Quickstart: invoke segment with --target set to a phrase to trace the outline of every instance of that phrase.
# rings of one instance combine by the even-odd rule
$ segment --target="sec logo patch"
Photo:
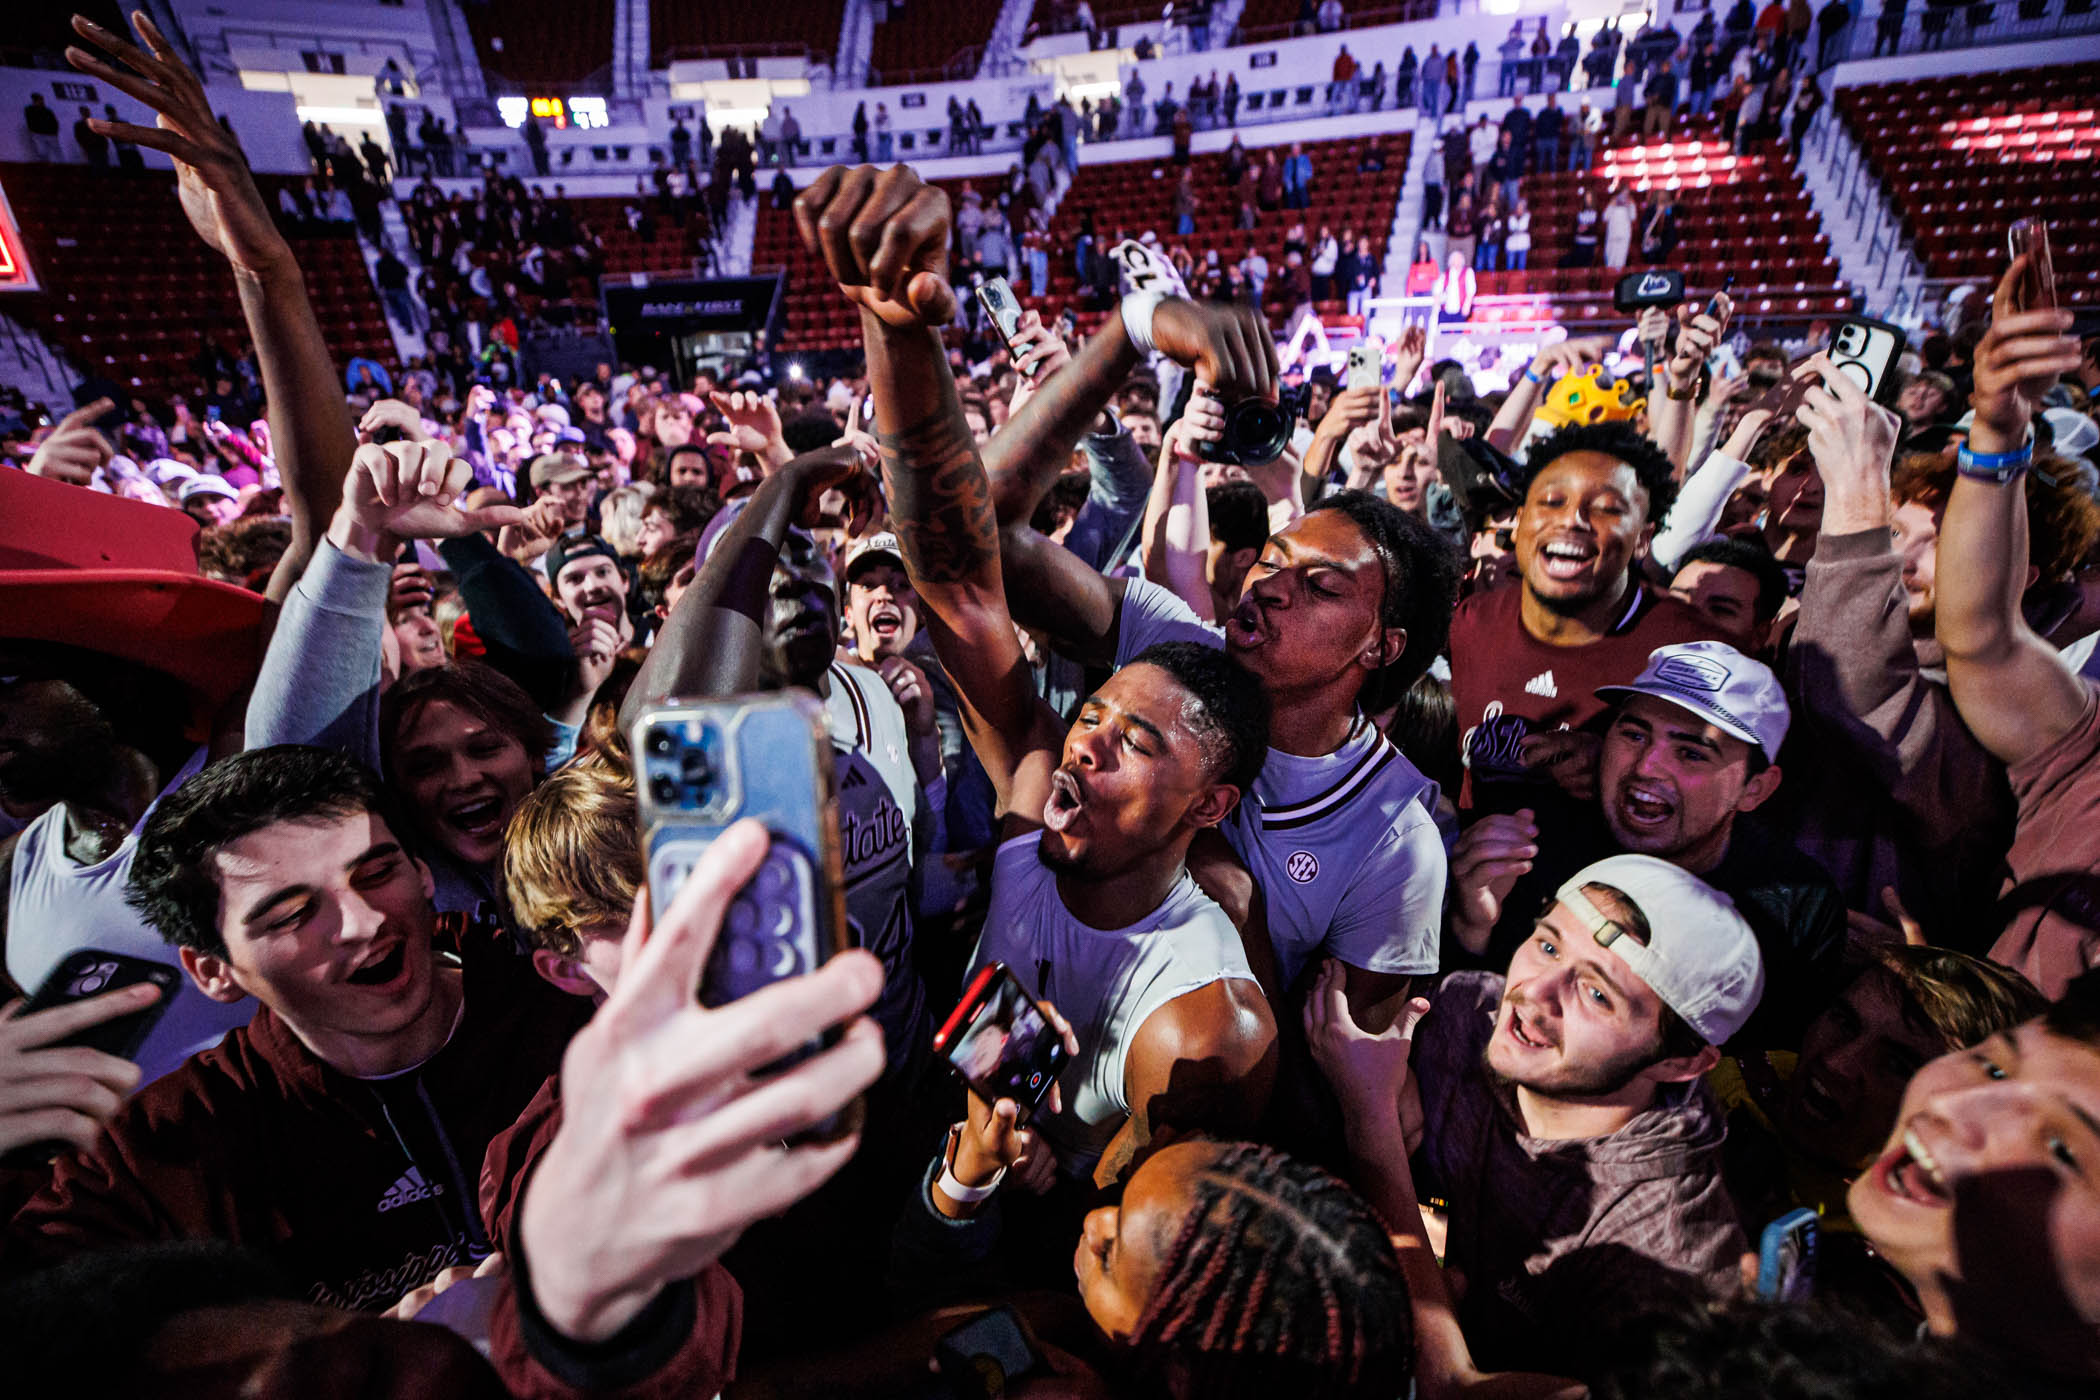
[[[1287,859],[1285,869],[1291,880],[1300,883],[1308,883],[1317,877],[1320,865],[1313,853],[1303,850],[1292,853]]]

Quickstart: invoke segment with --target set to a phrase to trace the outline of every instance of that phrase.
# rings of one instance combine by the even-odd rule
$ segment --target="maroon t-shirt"
[[[2015,835],[2007,855],[2001,911],[2008,921],[1989,956],[2025,975],[2049,998],[2061,998],[2071,980],[2100,963],[2100,821],[2100,696],[2089,681],[2087,705],[2082,721],[2048,748],[2009,769],[2007,775],[2019,808]]]
[[[1601,640],[1578,646],[1556,646],[1538,640],[1525,630],[1520,613],[1523,582],[1517,580],[1463,601],[1455,615],[1450,638],[1452,685],[1466,775],[1460,806],[1504,811],[1526,804],[1520,796],[1506,802],[1477,791],[1482,784],[1511,784],[1535,790],[1538,780],[1526,770],[1518,746],[1531,733],[1593,726],[1611,706],[1594,694],[1599,686],[1630,683],[1642,672],[1652,651],[1666,645],[1718,637],[1716,629],[1688,605],[1639,583],[1613,630]]]

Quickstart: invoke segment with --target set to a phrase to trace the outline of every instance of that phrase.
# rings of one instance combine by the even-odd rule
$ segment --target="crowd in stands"
[[[82,21],[74,66],[152,107],[157,127],[88,117],[92,135],[174,155],[189,220],[241,286],[246,341],[198,356],[204,401],[0,402],[0,950],[16,1001],[0,1019],[0,1350],[21,1393],[93,1396],[592,1396],[1645,1397],[2059,1400],[2100,1388],[2100,348],[2031,253],[1861,380],[1863,320],[1791,346],[1745,336],[1725,292],[1639,313],[1633,352],[1556,329],[1495,376],[1430,356],[1420,324],[1339,375],[1283,368],[1260,284],[1288,278],[1294,303],[1358,289],[1350,229],[1293,228],[1283,267],[1089,228],[1082,268],[1099,328],[986,306],[988,277],[1047,282],[1040,236],[1072,176],[1073,108],[1039,113],[1027,158],[996,190],[929,185],[907,166],[832,166],[788,200],[806,251],[859,321],[860,349],[822,374],[764,353],[686,373],[610,359],[577,376],[521,375],[517,338],[604,255],[562,190],[493,177],[469,197],[422,182],[403,210],[425,279],[390,305],[432,348],[400,371],[329,355],[286,224],[332,217],[322,192],[379,172],[315,128],[316,183],[275,208],[218,133],[202,83],[143,15],[131,40]],[[1576,124],[1441,143],[1455,274],[1523,257],[1521,175],[1596,134]],[[759,150],[721,141],[704,189],[682,162],[630,208],[706,242]],[[813,754],[669,748],[664,707],[713,703],[810,727]],[[686,854],[645,832],[642,813],[734,770],[755,807],[818,777]],[[1002,976],[1042,1029],[962,1074],[947,1009]],[[1298,211],[1335,169],[1235,147],[1254,205]],[[1599,219],[1604,263],[1644,256],[1671,214],[1613,203]],[[1479,188],[1502,229],[1493,263],[1457,227]]]

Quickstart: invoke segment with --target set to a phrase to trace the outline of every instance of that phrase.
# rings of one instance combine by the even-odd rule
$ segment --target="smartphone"
[[[222,409],[220,405],[207,405],[206,414],[207,421],[216,422],[222,420]]]
[[[648,708],[631,728],[643,852],[652,910],[661,916],[713,841],[732,823],[747,816],[760,819],[772,837],[763,865],[733,898],[696,993],[704,1005],[721,1006],[780,981],[813,971],[848,946],[832,748],[822,706],[806,693],[776,692],[688,702],[672,698]],[[765,1072],[788,1067],[836,1040],[836,1030],[794,1052]],[[819,1136],[845,1129],[837,1123],[820,1129]]]
[[[1736,275],[1731,271],[1725,275],[1722,287],[1708,299],[1704,309],[1704,314],[1710,317],[1718,317],[1724,299],[1732,288]]]
[[[1832,363],[1884,408],[1892,404],[1897,392],[1895,369],[1907,342],[1905,332],[1891,323],[1858,316],[1842,318],[1834,326],[1827,354]]]
[[[2030,266],[2017,292],[2018,311],[2054,309],[2058,302],[2047,224],[2039,218],[2027,217],[2014,222],[2007,231],[2010,256],[2032,255]]]
[[[961,1387],[953,1393],[992,1396],[1003,1394],[1009,1381],[1030,1373],[1042,1366],[1042,1360],[1024,1322],[1011,1307],[997,1307],[945,1333],[936,1344],[935,1356],[943,1379]]]
[[[1375,340],[1366,339],[1361,341],[1347,353],[1344,390],[1380,387],[1383,374],[1383,346]]]
[[[1761,1234],[1756,1292],[1763,1301],[1793,1302],[1805,1301],[1812,1293],[1818,1244],[1818,1217],[1813,1210],[1803,1208],[1791,1212],[1771,1222]]]
[[[182,973],[173,966],[124,954],[83,948],[62,959],[18,1014],[27,1015],[147,981],[160,988],[160,999],[136,1012],[84,1029],[56,1043],[61,1046],[83,1046],[127,1060],[132,1059],[169,1007],[182,981]]]
[[[968,985],[960,1002],[934,1036],[933,1049],[987,1104],[1010,1098],[1018,1105],[1023,1122],[1033,1116],[1069,1059],[1061,1033],[1004,963],[993,962],[980,970]]]
[[[976,294],[992,322],[1010,349],[1013,340],[1019,332],[1024,309],[1007,279],[1002,276],[993,276],[985,280],[976,287]]]

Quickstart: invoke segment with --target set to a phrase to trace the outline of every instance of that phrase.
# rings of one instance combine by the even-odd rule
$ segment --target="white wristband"
[[[1120,312],[1127,336],[1135,347],[1148,356],[1158,353],[1152,338],[1152,325],[1157,306],[1170,295],[1159,288],[1130,292],[1121,299]]]
[[[986,1185],[979,1187],[969,1187],[962,1184],[952,1173],[952,1165],[945,1163],[937,1180],[938,1188],[952,1200],[961,1203],[974,1203],[983,1201],[996,1193],[1006,1174],[1006,1168],[1001,1168]]]

